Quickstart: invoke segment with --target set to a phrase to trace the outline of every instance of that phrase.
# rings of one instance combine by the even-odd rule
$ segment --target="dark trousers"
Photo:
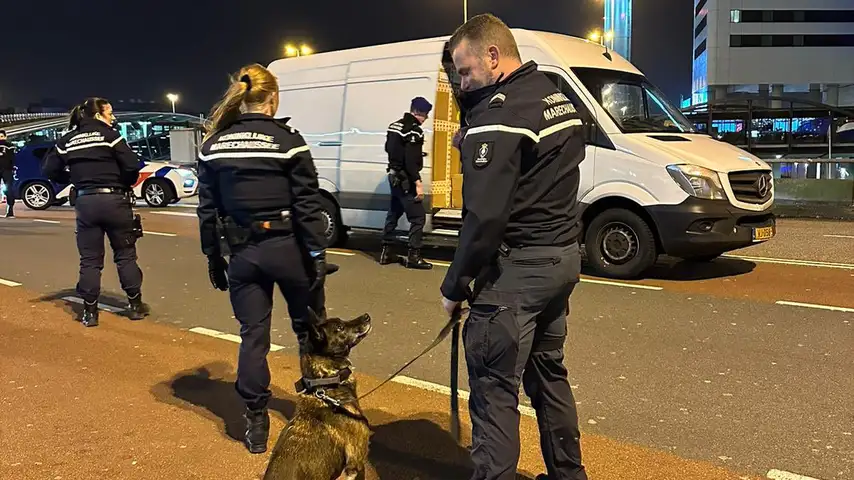
[[[0,177],[5,185],[6,191],[6,202],[8,206],[14,206],[16,200],[15,193],[13,188],[14,176],[14,172],[13,167],[7,167],[9,168],[0,167]]]
[[[310,281],[306,267],[306,258],[293,235],[268,238],[248,243],[232,249],[228,271],[230,299],[235,316],[240,323],[241,344],[239,350],[236,390],[250,409],[256,410],[266,406],[270,396],[270,374],[267,358],[270,349],[271,319],[274,285],[278,287],[286,302],[293,329],[298,337],[308,335],[308,307],[312,307],[320,317],[325,315],[323,291],[310,292]]]
[[[136,238],[133,232],[133,212],[127,196],[117,194],[92,194],[78,197],[75,204],[76,216],[76,238],[80,259],[79,280],[76,289],[79,296],[85,301],[91,304],[97,301],[100,294],[101,273],[103,269],[105,252],[104,237],[105,232],[109,239],[122,288],[130,298],[140,294],[143,276],[137,263]]]
[[[544,460],[550,480],[587,480],[581,461],[580,438],[576,406],[563,363],[570,295],[580,278],[580,256],[577,243],[567,247],[530,247],[510,250],[509,256],[499,258],[496,265],[488,267],[476,283],[470,315],[462,330],[471,392],[469,404],[473,430],[471,455],[475,468],[472,480],[514,480],[520,453],[518,391],[521,382],[536,411]]]
[[[423,230],[426,216],[423,203],[417,199],[414,193],[405,191],[399,186],[395,186],[390,175],[389,179],[392,197],[390,208],[387,215],[383,235],[383,244],[390,244],[394,243],[395,237],[394,233],[400,218],[405,213],[410,226],[409,235],[409,248],[418,249],[422,248],[422,244]]]

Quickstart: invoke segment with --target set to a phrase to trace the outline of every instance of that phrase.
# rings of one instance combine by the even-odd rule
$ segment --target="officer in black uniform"
[[[397,259],[392,250],[395,239],[394,233],[401,216],[405,213],[410,224],[408,256],[402,261],[407,268],[420,269],[431,269],[432,265],[424,260],[421,255],[423,231],[426,215],[423,203],[424,194],[420,172],[423,167],[423,151],[424,135],[421,125],[428,117],[433,106],[423,97],[416,97],[411,102],[410,112],[405,113],[403,117],[389,125],[385,147],[389,159],[387,171],[392,197],[384,228],[382,249],[380,257],[380,264],[384,265],[395,262]]]
[[[463,222],[456,254],[442,285],[443,305],[449,316],[467,299],[471,310],[463,331],[471,394],[469,403],[473,429],[472,459],[476,468],[472,480],[514,480],[519,456],[518,388],[521,381],[537,413],[543,455],[548,472],[537,479],[587,479],[581,459],[577,413],[563,360],[570,295],[580,277],[580,213],[576,200],[579,183],[579,165],[584,157],[583,125],[571,101],[531,62],[522,64],[516,43],[508,27],[493,15],[478,15],[459,28],[448,44],[462,82],[461,109],[466,112],[467,126],[460,149],[464,173]],[[469,292],[469,283],[474,280],[474,290]]]
[[[0,176],[5,186],[7,208],[5,218],[14,218],[15,191],[13,190],[14,172],[15,148],[8,142],[5,130],[0,130]]]
[[[142,301],[141,290],[143,275],[137,263],[136,240],[142,233],[132,210],[132,186],[137,182],[141,165],[140,160],[113,126],[115,122],[112,107],[106,99],[94,97],[88,99],[71,111],[69,125],[73,130],[60,138],[45,160],[42,170],[48,178],[58,183],[72,183],[77,191],[76,209],[76,237],[80,258],[80,269],[77,293],[85,301],[81,322],[88,327],[98,326],[98,300],[100,293],[101,272],[104,265],[104,233],[109,238],[122,289],[127,293],[129,304],[126,313],[133,320],[140,320],[149,314],[149,306]]]
[[[241,69],[221,101],[212,110],[210,132],[203,143],[199,157],[199,216],[202,251],[208,258],[210,280],[215,288],[229,291],[234,313],[241,326],[236,390],[245,402],[247,426],[244,442],[250,453],[265,453],[269,434],[268,401],[270,397],[270,373],[266,358],[270,348],[271,316],[274,285],[278,286],[287,303],[290,318],[302,352],[308,350],[309,306],[323,319],[325,315],[323,290],[326,271],[325,251],[327,244],[317,173],[309,148],[300,134],[283,120],[272,118],[278,108],[278,84],[275,77],[261,65],[253,64]],[[227,263],[219,240],[225,238],[231,257]]]

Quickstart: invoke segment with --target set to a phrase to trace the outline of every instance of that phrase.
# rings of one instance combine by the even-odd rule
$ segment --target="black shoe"
[[[84,301],[84,309],[80,320],[83,325],[87,327],[94,327],[98,326],[99,313],[97,301],[91,304]]]
[[[244,416],[247,426],[245,434],[244,443],[251,454],[258,454],[266,452],[267,448],[267,443],[269,435],[270,421],[267,408],[263,408],[259,410],[252,410],[247,408]]]
[[[538,474],[535,480],[547,480],[549,479],[548,475],[544,474]]]
[[[5,218],[15,218],[14,211],[14,207],[10,205],[7,205],[7,209],[6,211]]]
[[[433,268],[433,265],[427,262],[422,258],[421,254],[420,249],[409,249],[407,258],[405,260],[404,265],[406,268],[424,270],[428,270]]]
[[[127,312],[127,316],[132,320],[141,320],[150,313],[150,307],[146,303],[142,302],[141,293],[133,297],[128,297],[129,305]]]
[[[394,263],[398,260],[396,255],[392,252],[392,246],[384,244],[382,247],[382,249],[379,260],[380,265],[386,265]]]

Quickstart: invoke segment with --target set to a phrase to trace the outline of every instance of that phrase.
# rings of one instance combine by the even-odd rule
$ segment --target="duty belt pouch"
[[[245,244],[249,239],[251,235],[250,229],[239,226],[230,218],[222,220],[223,237],[230,248],[233,248]]]
[[[144,234],[143,229],[141,217],[139,214],[133,214],[133,225],[132,230],[134,238],[142,238]]]
[[[391,187],[393,188],[400,187],[401,182],[399,177],[396,171],[390,171],[388,175]]]

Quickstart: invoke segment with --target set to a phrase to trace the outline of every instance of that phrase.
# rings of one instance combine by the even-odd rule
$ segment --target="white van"
[[[583,209],[583,238],[590,266],[599,274],[619,278],[636,277],[652,266],[659,254],[700,261],[710,260],[725,252],[768,240],[776,234],[775,218],[771,211],[774,199],[773,179],[770,167],[760,159],[733,146],[696,132],[691,124],[638,69],[617,54],[585,40],[552,33],[513,29],[524,62],[531,59],[574,102],[585,121],[588,140],[578,197]],[[293,117],[290,124],[299,130],[311,147],[326,202],[329,240],[341,244],[350,228],[381,230],[391,196],[386,176],[387,157],[384,146],[387,127],[407,110],[413,96],[433,97],[434,111],[425,125],[424,180],[428,218],[425,233],[455,237],[461,224],[462,184],[460,157],[450,143],[461,122],[454,92],[459,92],[459,83],[446,48],[448,36],[275,60],[269,67],[281,83],[279,116]]]

